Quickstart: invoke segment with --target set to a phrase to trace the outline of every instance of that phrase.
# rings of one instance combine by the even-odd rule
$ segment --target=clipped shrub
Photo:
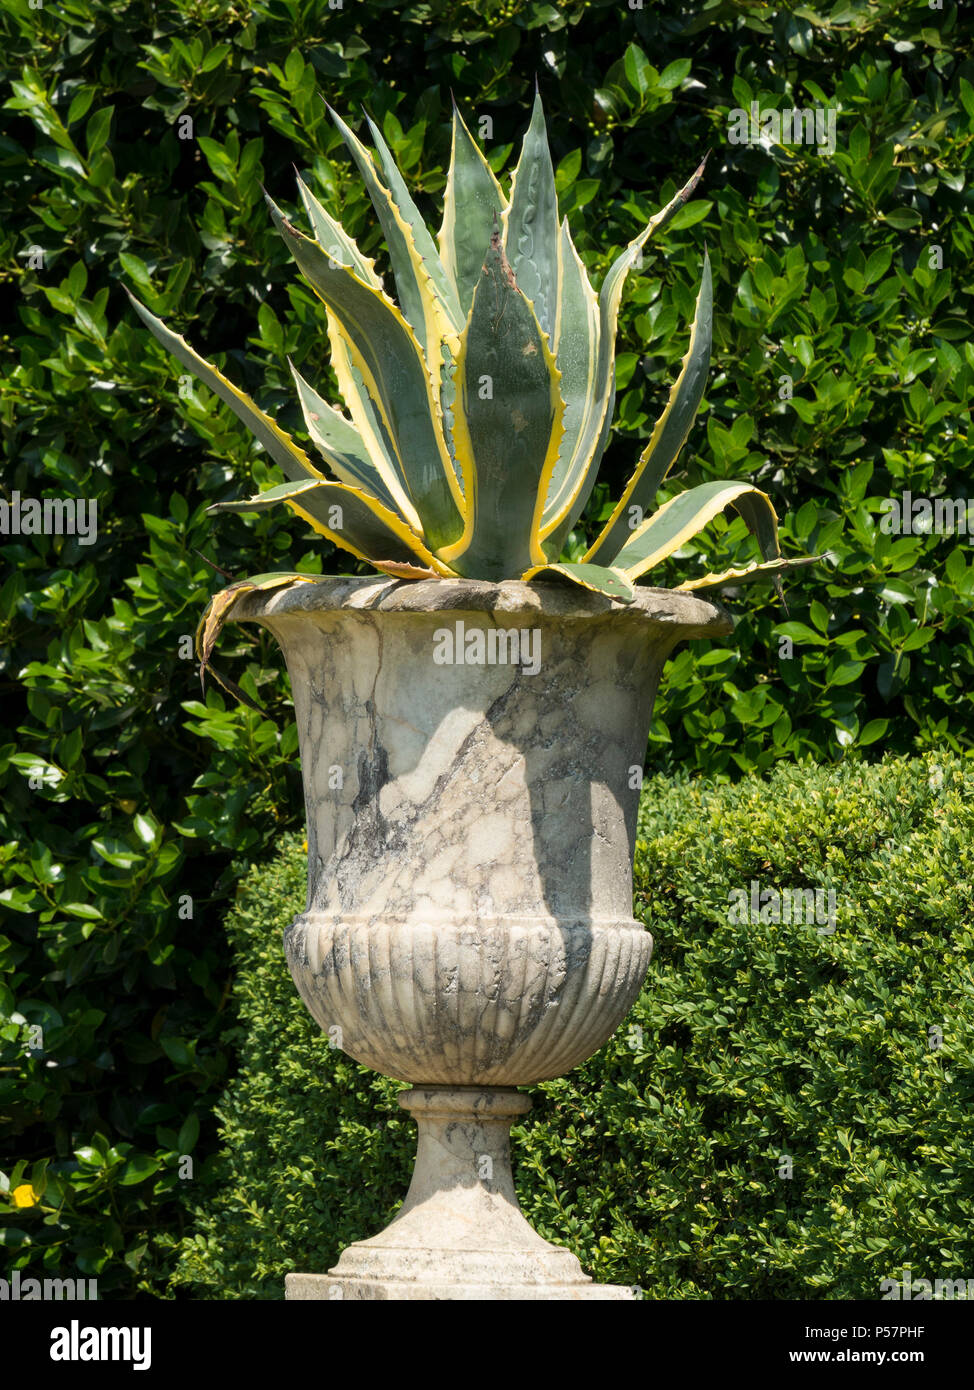
[[[695,780],[648,779],[641,804],[636,877],[636,907],[657,938],[647,985],[625,1025],[599,1054],[569,1076],[534,1087],[535,1109],[513,1133],[516,1177],[524,1211],[543,1236],[568,1244],[598,1280],[639,1285],[653,1298],[877,1299],[884,1278],[965,1278],[974,1271],[974,1178],[968,1160],[974,1133],[974,1034],[970,978],[974,809],[971,766],[951,756],[825,768],[780,766],[771,777],[709,788]],[[241,1066],[218,1107],[223,1144],[217,1188],[198,1199],[189,1232],[172,1249],[172,1288],[200,1297],[281,1298],[287,1270],[327,1270],[346,1243],[375,1233],[393,1216],[408,1182],[414,1148],[414,1126],[394,1102],[401,1085],[358,1067],[322,1035],[299,1000],[284,963],[281,930],[304,905],[305,855],[301,838],[290,836],[270,867],[249,873],[227,926],[237,954],[235,1045]],[[755,883],[762,920],[730,921],[750,912]]]

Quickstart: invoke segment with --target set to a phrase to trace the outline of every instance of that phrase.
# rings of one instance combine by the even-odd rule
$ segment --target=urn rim
[[[495,614],[539,620],[549,617],[562,620],[591,620],[611,616],[677,630],[682,638],[723,636],[733,632],[733,621],[728,611],[715,601],[677,590],[637,586],[633,602],[626,604],[590,590],[544,581],[453,579],[407,580],[366,576],[313,576],[313,582],[244,594],[234,607],[231,620],[256,622],[280,616],[342,611],[366,613],[472,613]]]

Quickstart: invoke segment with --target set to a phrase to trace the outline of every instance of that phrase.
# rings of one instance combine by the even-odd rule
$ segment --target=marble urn
[[[306,910],[286,930],[284,947],[297,990],[316,1021],[357,1062],[412,1085],[398,1099],[419,1125],[417,1162],[403,1208],[385,1231],[349,1246],[331,1272],[289,1274],[288,1299],[632,1299],[630,1289],[593,1284],[572,1253],[537,1236],[518,1208],[510,1166],[509,1126],[531,1106],[519,1089],[563,1074],[595,1053],[618,1027],[639,993],[651,958],[652,937],[632,915],[632,864],[640,777],[654,698],[664,661],[678,641],[730,632],[724,610],[689,594],[640,587],[632,605],[555,583],[340,578],[245,596],[234,609],[233,620],[261,623],[281,645],[290,675],[300,743],[307,817],[308,893]]]

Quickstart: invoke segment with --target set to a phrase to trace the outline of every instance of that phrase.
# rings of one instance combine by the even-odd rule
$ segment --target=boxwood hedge
[[[524,1211],[544,1236],[568,1244],[597,1279],[641,1286],[651,1298],[879,1299],[885,1280],[974,1278],[974,1015],[970,966],[974,937],[974,797],[969,764],[930,757],[856,767],[780,766],[771,777],[715,787],[658,777],[647,780],[642,798],[636,873],[636,909],[657,937],[647,985],[625,1025],[593,1059],[564,1078],[532,1088],[536,1108],[514,1132],[516,1177]],[[221,1152],[212,1187],[198,1193],[185,1236],[159,1252],[172,1271],[170,1289],[205,1298],[280,1298],[288,1269],[325,1270],[349,1241],[376,1233],[393,1215],[409,1181],[414,1127],[394,1102],[400,1084],[370,1073],[330,1046],[299,1001],[284,963],[280,930],[304,905],[306,854],[294,834],[269,865],[246,875],[227,925],[237,958],[235,1044],[241,1066],[219,1104]],[[785,892],[821,894],[816,921],[779,922]],[[759,896],[760,920],[734,921],[738,889]]]

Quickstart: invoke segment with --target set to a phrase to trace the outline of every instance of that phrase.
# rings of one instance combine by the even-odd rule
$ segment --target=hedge
[[[968,1161],[974,1134],[974,1014],[970,1008],[974,850],[974,805],[969,764],[928,757],[861,767],[781,766],[768,778],[709,788],[690,780],[647,779],[641,806],[636,881],[637,912],[655,933],[656,950],[646,987],[626,1023],[593,1059],[564,1078],[531,1088],[536,1108],[512,1133],[516,1180],[524,1211],[542,1235],[568,1245],[597,1279],[640,1286],[648,1297],[691,1299],[877,1299],[884,1279],[966,1279],[974,1265],[974,1174]],[[240,1069],[218,1106],[222,1155],[212,1189],[198,1193],[185,1237],[163,1244],[174,1290],[199,1298],[280,1299],[286,1271],[328,1269],[348,1242],[374,1234],[392,1218],[409,1182],[415,1130],[394,1101],[401,1084],[370,1073],[330,1046],[297,997],[284,961],[281,928],[304,907],[306,863],[301,837],[289,836],[270,866],[248,873],[227,926],[238,959],[235,986]],[[762,893],[818,889],[824,909],[812,923],[730,922],[737,888],[750,898],[752,881]]]
[[[643,444],[681,356],[706,242],[717,279],[714,365],[703,413],[674,476],[674,486],[744,475],[774,496],[786,552],[821,551],[830,559],[788,581],[788,613],[761,588],[735,594],[736,633],[718,649],[695,643],[670,663],[650,740],[650,765],[732,779],[802,755],[824,760],[944,747],[971,750],[973,570],[963,536],[883,534],[880,506],[891,495],[966,497],[970,472],[970,153],[974,123],[974,66],[956,6],[871,0],[779,13],[733,0],[627,5],[616,0],[434,0],[419,6],[388,0],[330,9],[325,0],[275,0],[246,8],[202,0],[7,0],[0,13],[4,129],[0,137],[0,430],[4,459],[2,497],[80,497],[98,503],[99,535],[90,547],[69,536],[1,536],[0,599],[0,1246],[12,1261],[66,1277],[98,1276],[103,1296],[131,1296],[159,1235],[185,1220],[185,1158],[199,1180],[216,1141],[210,1108],[236,1062],[223,1033],[230,960],[221,924],[236,882],[235,855],[261,861],[303,815],[295,734],[283,665],[267,635],[229,630],[221,648],[228,669],[270,714],[266,719],[199,690],[190,639],[207,596],[223,581],[199,555],[235,576],[283,567],[359,570],[285,517],[207,519],[207,505],[277,478],[226,409],[186,379],[134,320],[122,286],[137,293],[288,426],[298,425],[286,355],[327,395],[333,388],[319,317],[266,216],[260,185],[293,211],[292,163],[373,254],[376,225],[314,88],[353,118],[366,101],[431,216],[445,177],[451,89],[468,121],[490,116],[489,158],[509,170],[537,76],[548,116],[562,206],[596,284],[612,257],[710,147],[707,180],[648,256],[621,309],[616,433],[604,475],[615,494]],[[728,144],[729,113],[754,101],[763,109],[841,103],[835,148]],[[675,556],[664,582],[742,558],[748,546],[737,522]],[[14,1171],[29,1174],[38,1209],[19,1209],[5,1187]],[[572,545],[598,522],[600,491]]]

